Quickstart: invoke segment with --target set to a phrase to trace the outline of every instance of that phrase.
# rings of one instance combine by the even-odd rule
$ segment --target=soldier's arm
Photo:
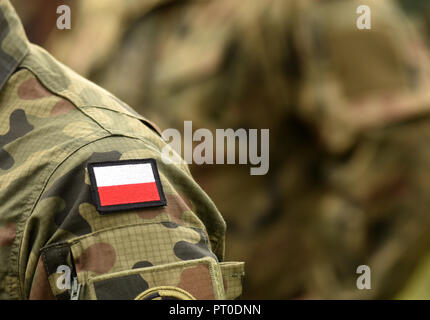
[[[190,176],[188,169],[184,165],[164,164],[157,145],[125,137],[107,137],[82,147],[59,166],[52,175],[36,205],[26,229],[20,259],[27,262],[19,269],[25,281],[24,287],[30,299],[54,298],[69,299],[74,295],[80,299],[116,299],[155,298],[165,296],[180,298],[213,299],[234,298],[240,294],[240,275],[243,271],[241,264],[222,264],[224,245],[224,222],[214,205]],[[97,210],[86,164],[95,162],[120,161],[129,159],[154,159],[157,163],[160,180],[167,202],[165,206],[116,211],[102,214]],[[37,240],[40,234],[50,234],[48,242],[42,244]],[[40,251],[33,250],[43,246]]]

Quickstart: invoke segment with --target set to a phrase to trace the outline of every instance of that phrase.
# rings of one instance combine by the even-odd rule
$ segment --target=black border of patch
[[[87,164],[88,172],[91,184],[91,193],[96,206],[97,211],[101,214],[105,214],[123,210],[130,210],[142,208],[155,207],[165,206],[167,204],[158,171],[156,160],[152,158],[146,159],[139,159],[123,160],[115,161],[93,162]],[[98,167],[118,165],[135,164],[143,164],[146,163],[150,163],[152,168],[158,192],[160,196],[160,201],[152,201],[118,205],[102,206],[101,205],[97,189],[97,185],[94,172],[94,167]]]

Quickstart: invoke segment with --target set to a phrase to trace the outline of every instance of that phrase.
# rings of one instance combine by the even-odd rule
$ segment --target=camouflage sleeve
[[[165,297],[181,299],[221,299],[238,297],[241,291],[240,279],[243,272],[241,263],[222,263],[224,251],[224,222],[214,205],[192,179],[186,166],[164,164],[156,147],[131,138],[121,137],[108,137],[89,144],[74,153],[55,170],[36,205],[26,228],[20,257],[27,260],[21,270],[26,280],[24,286],[31,299],[161,299]],[[87,163],[150,158],[156,160],[167,203],[164,207],[123,211],[102,215],[96,210],[90,191],[90,182],[87,170]],[[51,234],[47,243],[40,243],[41,234]]]

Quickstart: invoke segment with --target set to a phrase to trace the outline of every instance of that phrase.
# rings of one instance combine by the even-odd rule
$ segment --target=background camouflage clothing
[[[161,160],[160,150],[165,144],[151,124],[125,104],[106,91],[89,82],[58,62],[44,50],[28,42],[12,6],[5,0],[0,0],[0,221],[0,298],[7,299],[71,298],[69,289],[58,285],[63,273],[58,271],[59,266],[69,266],[72,276],[82,286],[79,299],[133,299],[147,290],[158,286],[169,286],[170,290],[183,291],[198,299],[214,299],[235,298],[241,294],[242,263],[223,263],[225,222],[212,202],[193,180],[186,165],[166,165]],[[168,206],[101,215],[96,211],[90,192],[87,163],[104,161],[151,158],[156,159]]]

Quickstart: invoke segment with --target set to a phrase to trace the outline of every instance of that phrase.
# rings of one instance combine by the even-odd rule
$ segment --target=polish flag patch
[[[166,201],[162,187],[155,159],[141,159],[139,160],[132,160],[112,161],[93,163],[88,163],[88,169],[93,197],[96,205],[97,210],[101,213],[107,213],[122,210],[162,206],[166,205]]]

